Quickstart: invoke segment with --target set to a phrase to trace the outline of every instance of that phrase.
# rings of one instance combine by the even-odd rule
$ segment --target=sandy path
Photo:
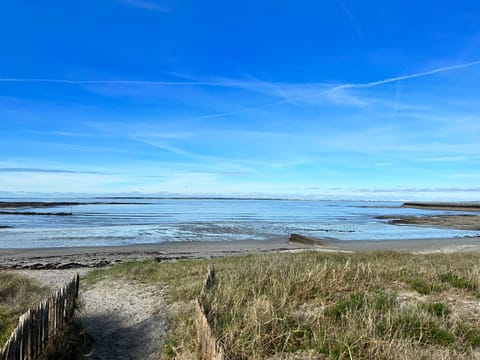
[[[16,274],[28,277],[38,281],[39,284],[46,286],[50,288],[54,291],[60,288],[78,274],[81,276],[85,275],[89,270],[85,268],[80,268],[78,269],[52,270],[18,270],[12,271]]]
[[[95,338],[95,347],[94,352],[90,358],[95,359],[151,359],[158,358],[157,351],[166,330],[168,313],[165,311],[166,307],[163,301],[163,294],[160,289],[127,281],[115,280],[113,281],[102,281],[84,291],[81,296],[84,304],[82,319],[88,331]]]
[[[87,358],[104,360],[111,359],[157,359],[159,346],[166,331],[168,316],[168,309],[163,300],[163,289],[123,280],[104,280],[86,289],[81,289],[79,294],[84,308],[80,311],[80,318],[84,325],[95,341],[93,352]],[[40,283],[55,289],[59,288],[77,273],[85,274],[88,270],[84,269],[74,270],[24,270],[15,272],[36,279]]]

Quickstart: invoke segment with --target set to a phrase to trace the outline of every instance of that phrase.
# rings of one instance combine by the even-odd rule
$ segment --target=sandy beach
[[[38,249],[0,249],[0,268],[9,269],[29,269],[36,270],[87,268],[94,268],[103,267],[126,261],[139,260],[152,260],[161,261],[218,257],[277,251],[296,251],[308,249],[314,249],[320,251],[364,251],[391,250],[417,252],[473,252],[480,251],[480,237],[476,237],[441,239],[421,239],[401,240],[367,241],[363,240],[355,241],[321,240],[322,245],[312,245],[290,242],[288,237],[264,241],[249,240],[237,241],[224,241],[172,242],[153,244],[107,247],[48,248]]]

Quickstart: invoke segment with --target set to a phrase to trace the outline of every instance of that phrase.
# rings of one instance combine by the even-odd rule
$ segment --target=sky
[[[43,193],[278,195],[326,198],[363,198],[480,200],[480,3],[476,1],[377,1],[369,0],[281,1],[95,0],[73,1],[0,1],[0,194]]]

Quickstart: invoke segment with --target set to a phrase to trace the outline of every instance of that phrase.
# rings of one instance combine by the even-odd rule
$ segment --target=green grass
[[[449,316],[451,312],[450,308],[446,304],[439,302],[434,303],[420,304],[419,308],[423,309],[429,313],[436,316],[444,318]]]
[[[14,330],[18,323],[18,318],[31,307],[36,306],[43,298],[48,293],[46,288],[38,286],[31,280],[8,272],[0,271],[0,349],[10,337],[11,332]]]
[[[428,281],[422,278],[416,277],[415,277],[409,281],[409,284],[411,288],[419,293],[419,294],[424,295],[428,295],[432,293],[439,292],[443,289],[442,288],[439,284],[434,282],[435,281]]]
[[[458,325],[456,330],[457,334],[462,340],[466,346],[475,347],[480,347],[480,329],[469,324],[468,324],[463,323]]]
[[[448,272],[439,274],[439,279],[443,282],[450,284],[453,287],[460,289],[464,289],[473,291],[477,290],[478,286],[478,284],[477,280],[469,279],[466,278],[458,275],[450,271]]]
[[[216,337],[224,342],[229,359],[297,358],[360,359],[448,358],[465,359],[480,356],[480,317],[476,310],[478,302],[478,282],[480,278],[480,254],[450,254],[418,255],[390,252],[356,253],[352,254],[306,252],[306,253],[255,255],[208,260],[179,261],[171,263],[137,262],[117,265],[107,270],[97,270],[90,273],[84,283],[88,285],[103,278],[122,277],[167,288],[168,301],[174,310],[169,331],[164,343],[162,359],[195,359],[194,301],[199,292],[209,263],[216,267],[218,280],[216,285],[205,294],[205,300],[210,311],[208,315]]]

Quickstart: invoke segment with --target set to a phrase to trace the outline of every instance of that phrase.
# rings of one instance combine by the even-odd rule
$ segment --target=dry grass
[[[30,279],[6,272],[0,271],[0,349],[18,324],[18,318],[31,307],[36,306],[44,297],[48,293],[46,288],[38,286]]]
[[[306,252],[294,254],[275,254],[168,263],[145,262],[124,264],[92,273],[87,280],[91,282],[106,276],[123,276],[146,282],[167,285],[170,303],[176,310],[163,350],[162,358],[195,359],[195,336],[193,302],[199,291],[208,264],[213,263],[217,269],[218,283],[206,296],[215,335],[222,340],[230,359],[306,359],[392,358],[466,359],[480,356],[480,254],[450,254],[418,255],[390,252],[345,254]]]
[[[51,292],[49,288],[37,285],[34,280],[8,272],[0,271],[0,350],[8,339],[18,323],[18,318],[30,308],[36,307],[42,300],[49,296]],[[92,338],[86,333],[78,319],[75,318],[73,322],[61,329],[61,336],[57,337],[53,343],[50,343],[41,359],[82,359],[89,350],[92,344]]]

